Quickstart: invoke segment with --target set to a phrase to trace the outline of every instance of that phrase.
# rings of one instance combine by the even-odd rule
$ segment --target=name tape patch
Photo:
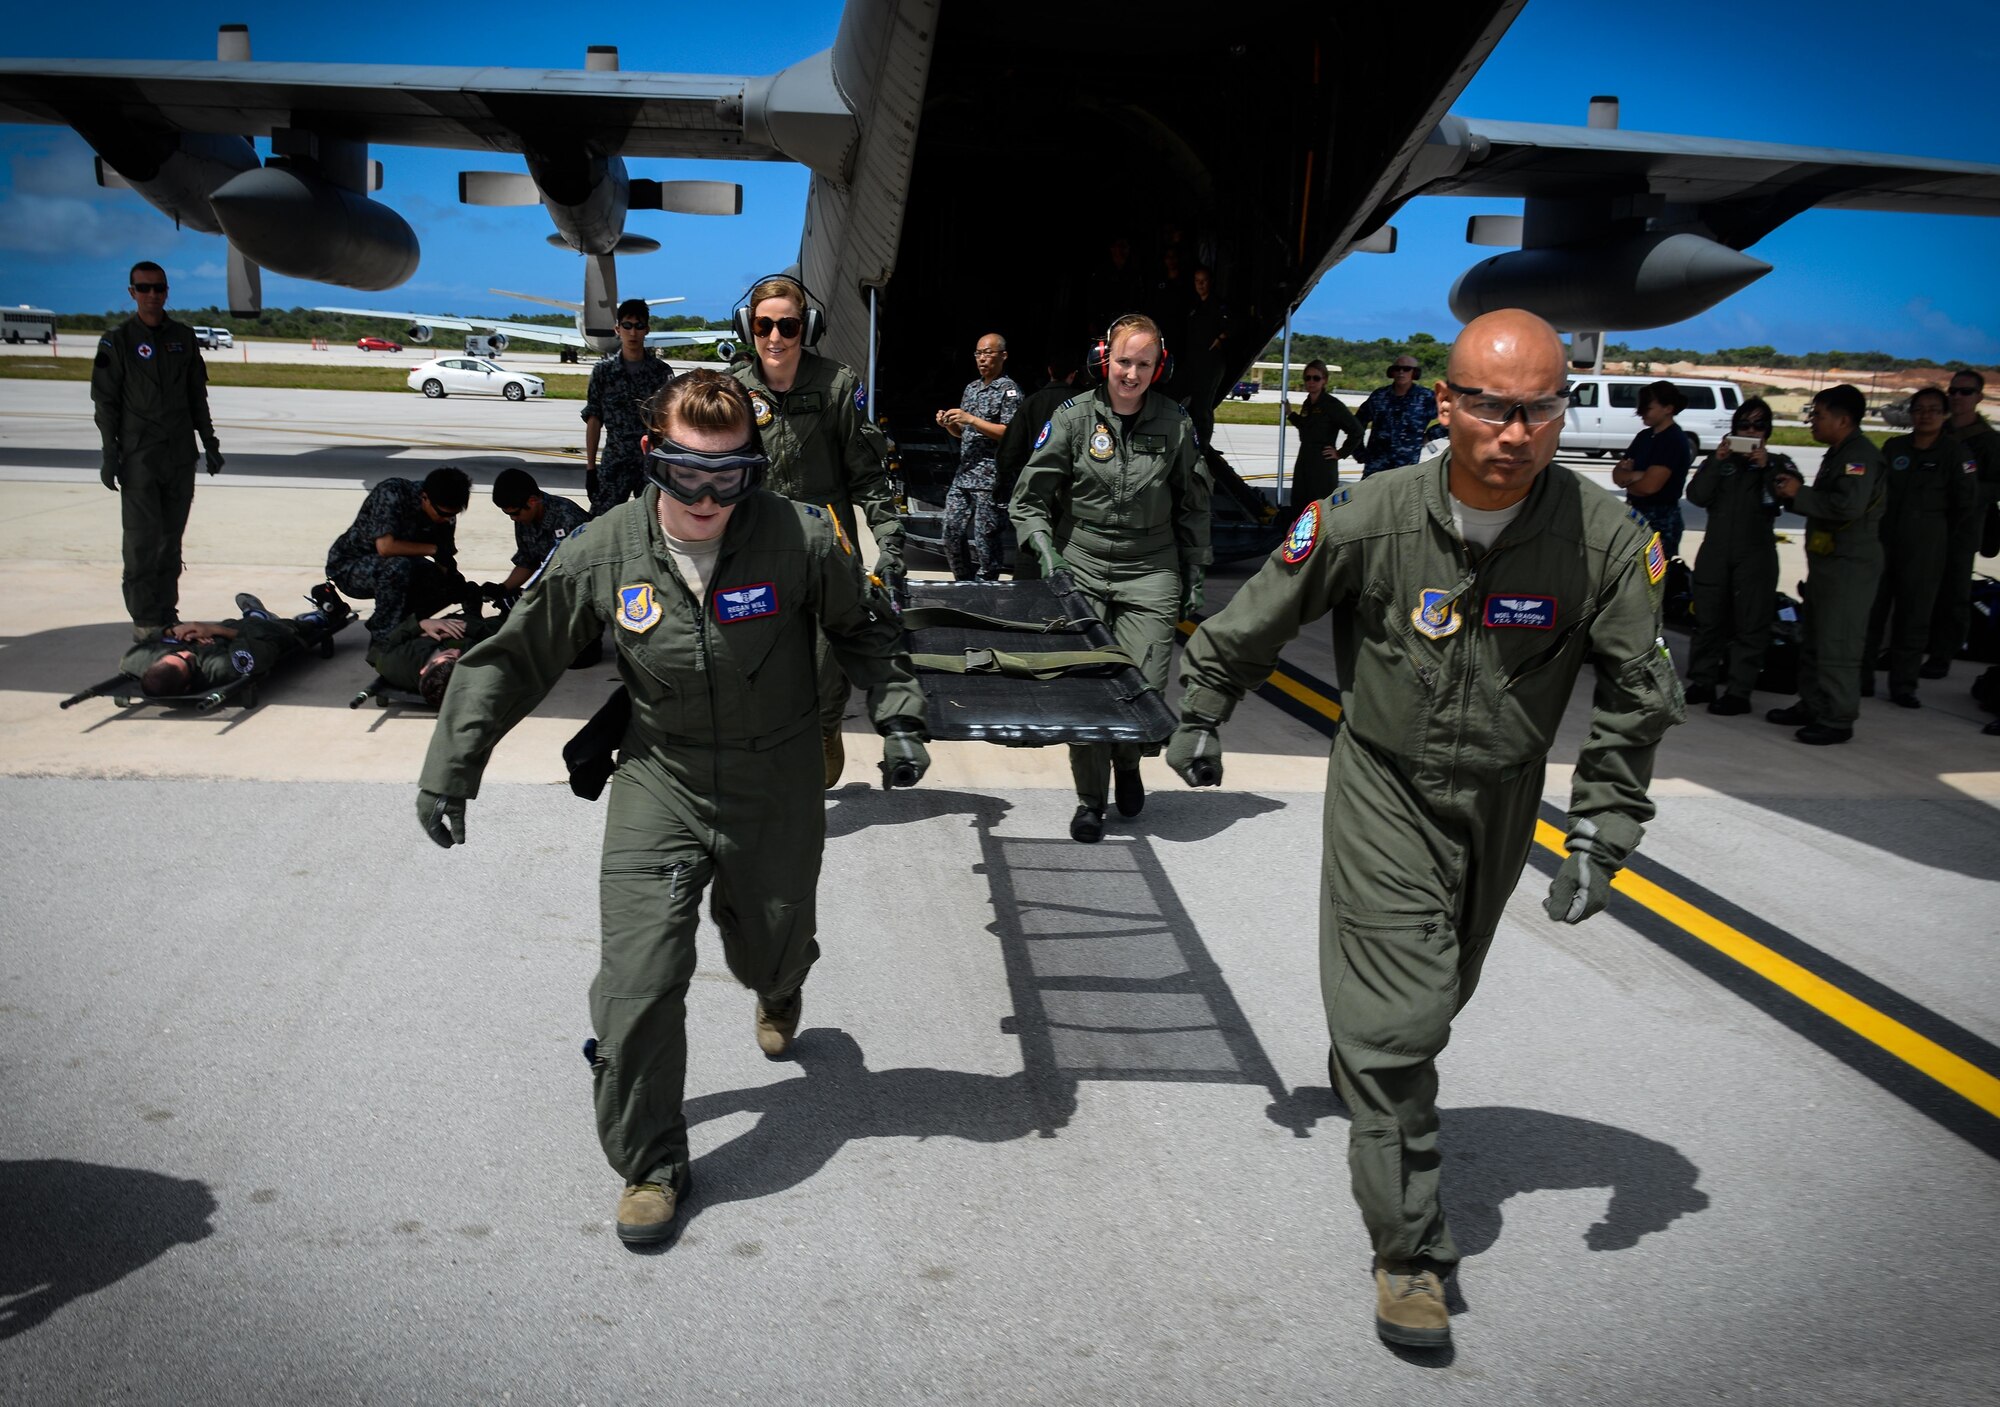
[[[1486,597],[1483,621],[1488,628],[1521,628],[1548,630],[1555,628],[1558,603],[1555,598],[1537,595],[1496,595]]]
[[[716,617],[721,624],[729,624],[778,613],[779,605],[774,583],[761,583],[716,592],[714,600]]]

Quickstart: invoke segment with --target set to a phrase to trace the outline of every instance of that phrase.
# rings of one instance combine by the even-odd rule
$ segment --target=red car
[[[357,349],[364,351],[385,351],[399,354],[404,348],[399,344],[384,338],[372,336],[363,336],[357,339]]]

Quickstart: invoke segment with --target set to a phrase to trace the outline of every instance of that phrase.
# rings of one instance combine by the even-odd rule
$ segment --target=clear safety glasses
[[[1482,388],[1466,387],[1447,380],[1446,385],[1456,394],[1455,408],[1463,410],[1474,419],[1489,424],[1505,426],[1519,415],[1529,427],[1538,427],[1564,417],[1571,400],[1571,388],[1566,386],[1559,392],[1529,400],[1513,401],[1488,393]]]
[[[712,498],[719,507],[727,507],[743,499],[756,489],[769,462],[766,455],[748,446],[720,453],[702,452],[665,439],[648,452],[647,476],[659,488],[681,502],[691,506],[704,496]]]

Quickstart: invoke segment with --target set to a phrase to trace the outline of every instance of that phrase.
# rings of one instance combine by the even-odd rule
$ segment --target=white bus
[[[21,305],[0,310],[0,335],[9,343],[35,341],[47,344],[54,340],[56,332],[56,315],[49,310]]]

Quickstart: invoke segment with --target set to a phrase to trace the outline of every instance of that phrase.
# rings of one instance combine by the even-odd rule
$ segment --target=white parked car
[[[545,397],[545,384],[542,378],[515,371],[483,358],[464,356],[437,358],[413,369],[408,376],[408,386],[429,398],[439,398],[453,394],[499,395],[511,401]]]

